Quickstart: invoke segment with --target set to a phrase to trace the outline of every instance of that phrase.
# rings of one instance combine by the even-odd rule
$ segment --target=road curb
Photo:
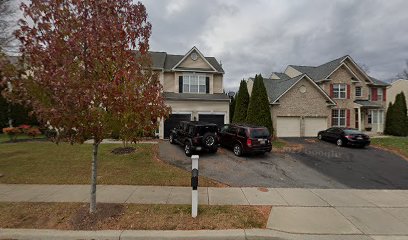
[[[361,234],[343,234],[335,235],[313,234],[302,234],[285,232],[268,229],[250,229],[220,230],[178,230],[174,231],[168,230],[109,230],[87,231],[62,230],[42,229],[6,229],[4,228],[0,230],[0,239],[41,240],[75,240],[79,239],[84,240],[137,240],[142,239],[153,240],[188,239],[202,240],[215,239],[221,239],[256,240],[260,239],[273,240],[282,240],[286,239],[301,240],[330,240],[334,239],[339,240],[373,240],[372,236]],[[387,235],[390,239],[397,236]],[[407,237],[399,235],[398,237]]]

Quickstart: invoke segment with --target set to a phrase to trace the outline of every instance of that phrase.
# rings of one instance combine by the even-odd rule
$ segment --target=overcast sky
[[[222,62],[225,71],[224,80],[224,88],[235,89],[240,81],[261,72],[264,76],[269,76],[272,71],[283,71],[288,64],[301,65],[319,65],[328,61],[348,54],[357,62],[368,66],[370,76],[385,80],[392,78],[405,68],[405,59],[408,59],[408,0],[344,0],[340,1],[314,0],[230,0],[141,0],[146,5],[153,28],[153,34],[150,40],[151,50],[183,55],[195,45],[205,56],[213,56]]]

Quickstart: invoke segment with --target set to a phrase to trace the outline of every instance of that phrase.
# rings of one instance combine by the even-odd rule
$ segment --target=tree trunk
[[[92,169],[91,186],[90,207],[90,213],[95,213],[96,211],[96,193],[97,175],[97,158],[99,142],[98,144],[94,139],[93,148]]]

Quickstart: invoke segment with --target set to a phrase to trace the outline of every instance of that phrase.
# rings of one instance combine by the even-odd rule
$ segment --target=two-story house
[[[223,93],[223,79],[224,71],[220,63],[213,57],[206,57],[195,47],[194,47],[184,55],[179,55],[169,54],[165,52],[150,52],[153,63],[153,70],[159,74],[159,78],[163,88],[163,93],[166,105],[170,106],[172,110],[171,115],[165,120],[160,120],[159,133],[160,139],[168,138],[169,133],[172,128],[176,127],[179,122],[183,120],[193,120],[210,122],[215,123],[220,125],[229,123],[229,97]]]
[[[389,84],[371,77],[357,65],[350,56],[345,56],[317,66],[303,66],[289,65],[283,73],[272,73],[269,79],[264,79],[264,83],[268,93],[275,132],[278,137],[303,137],[316,136],[317,132],[331,126],[356,128],[363,131],[382,132],[384,125],[384,112],[386,108],[386,88]],[[252,81],[248,80],[248,85],[251,92]]]

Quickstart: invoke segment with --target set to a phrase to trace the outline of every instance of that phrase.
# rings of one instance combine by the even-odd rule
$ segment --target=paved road
[[[226,149],[221,149],[215,154],[204,153],[200,155],[200,174],[235,187],[253,187],[314,188],[345,188],[368,189],[408,189],[408,161],[392,153],[370,147],[365,149],[351,148],[340,148],[331,143],[316,141],[312,142],[308,139],[292,138],[285,141],[304,145],[304,149],[300,151],[281,154],[271,153],[259,156],[235,157],[231,151]],[[159,146],[161,159],[187,170],[191,170],[191,160],[184,155],[182,147],[172,145],[167,142],[161,142]]]

